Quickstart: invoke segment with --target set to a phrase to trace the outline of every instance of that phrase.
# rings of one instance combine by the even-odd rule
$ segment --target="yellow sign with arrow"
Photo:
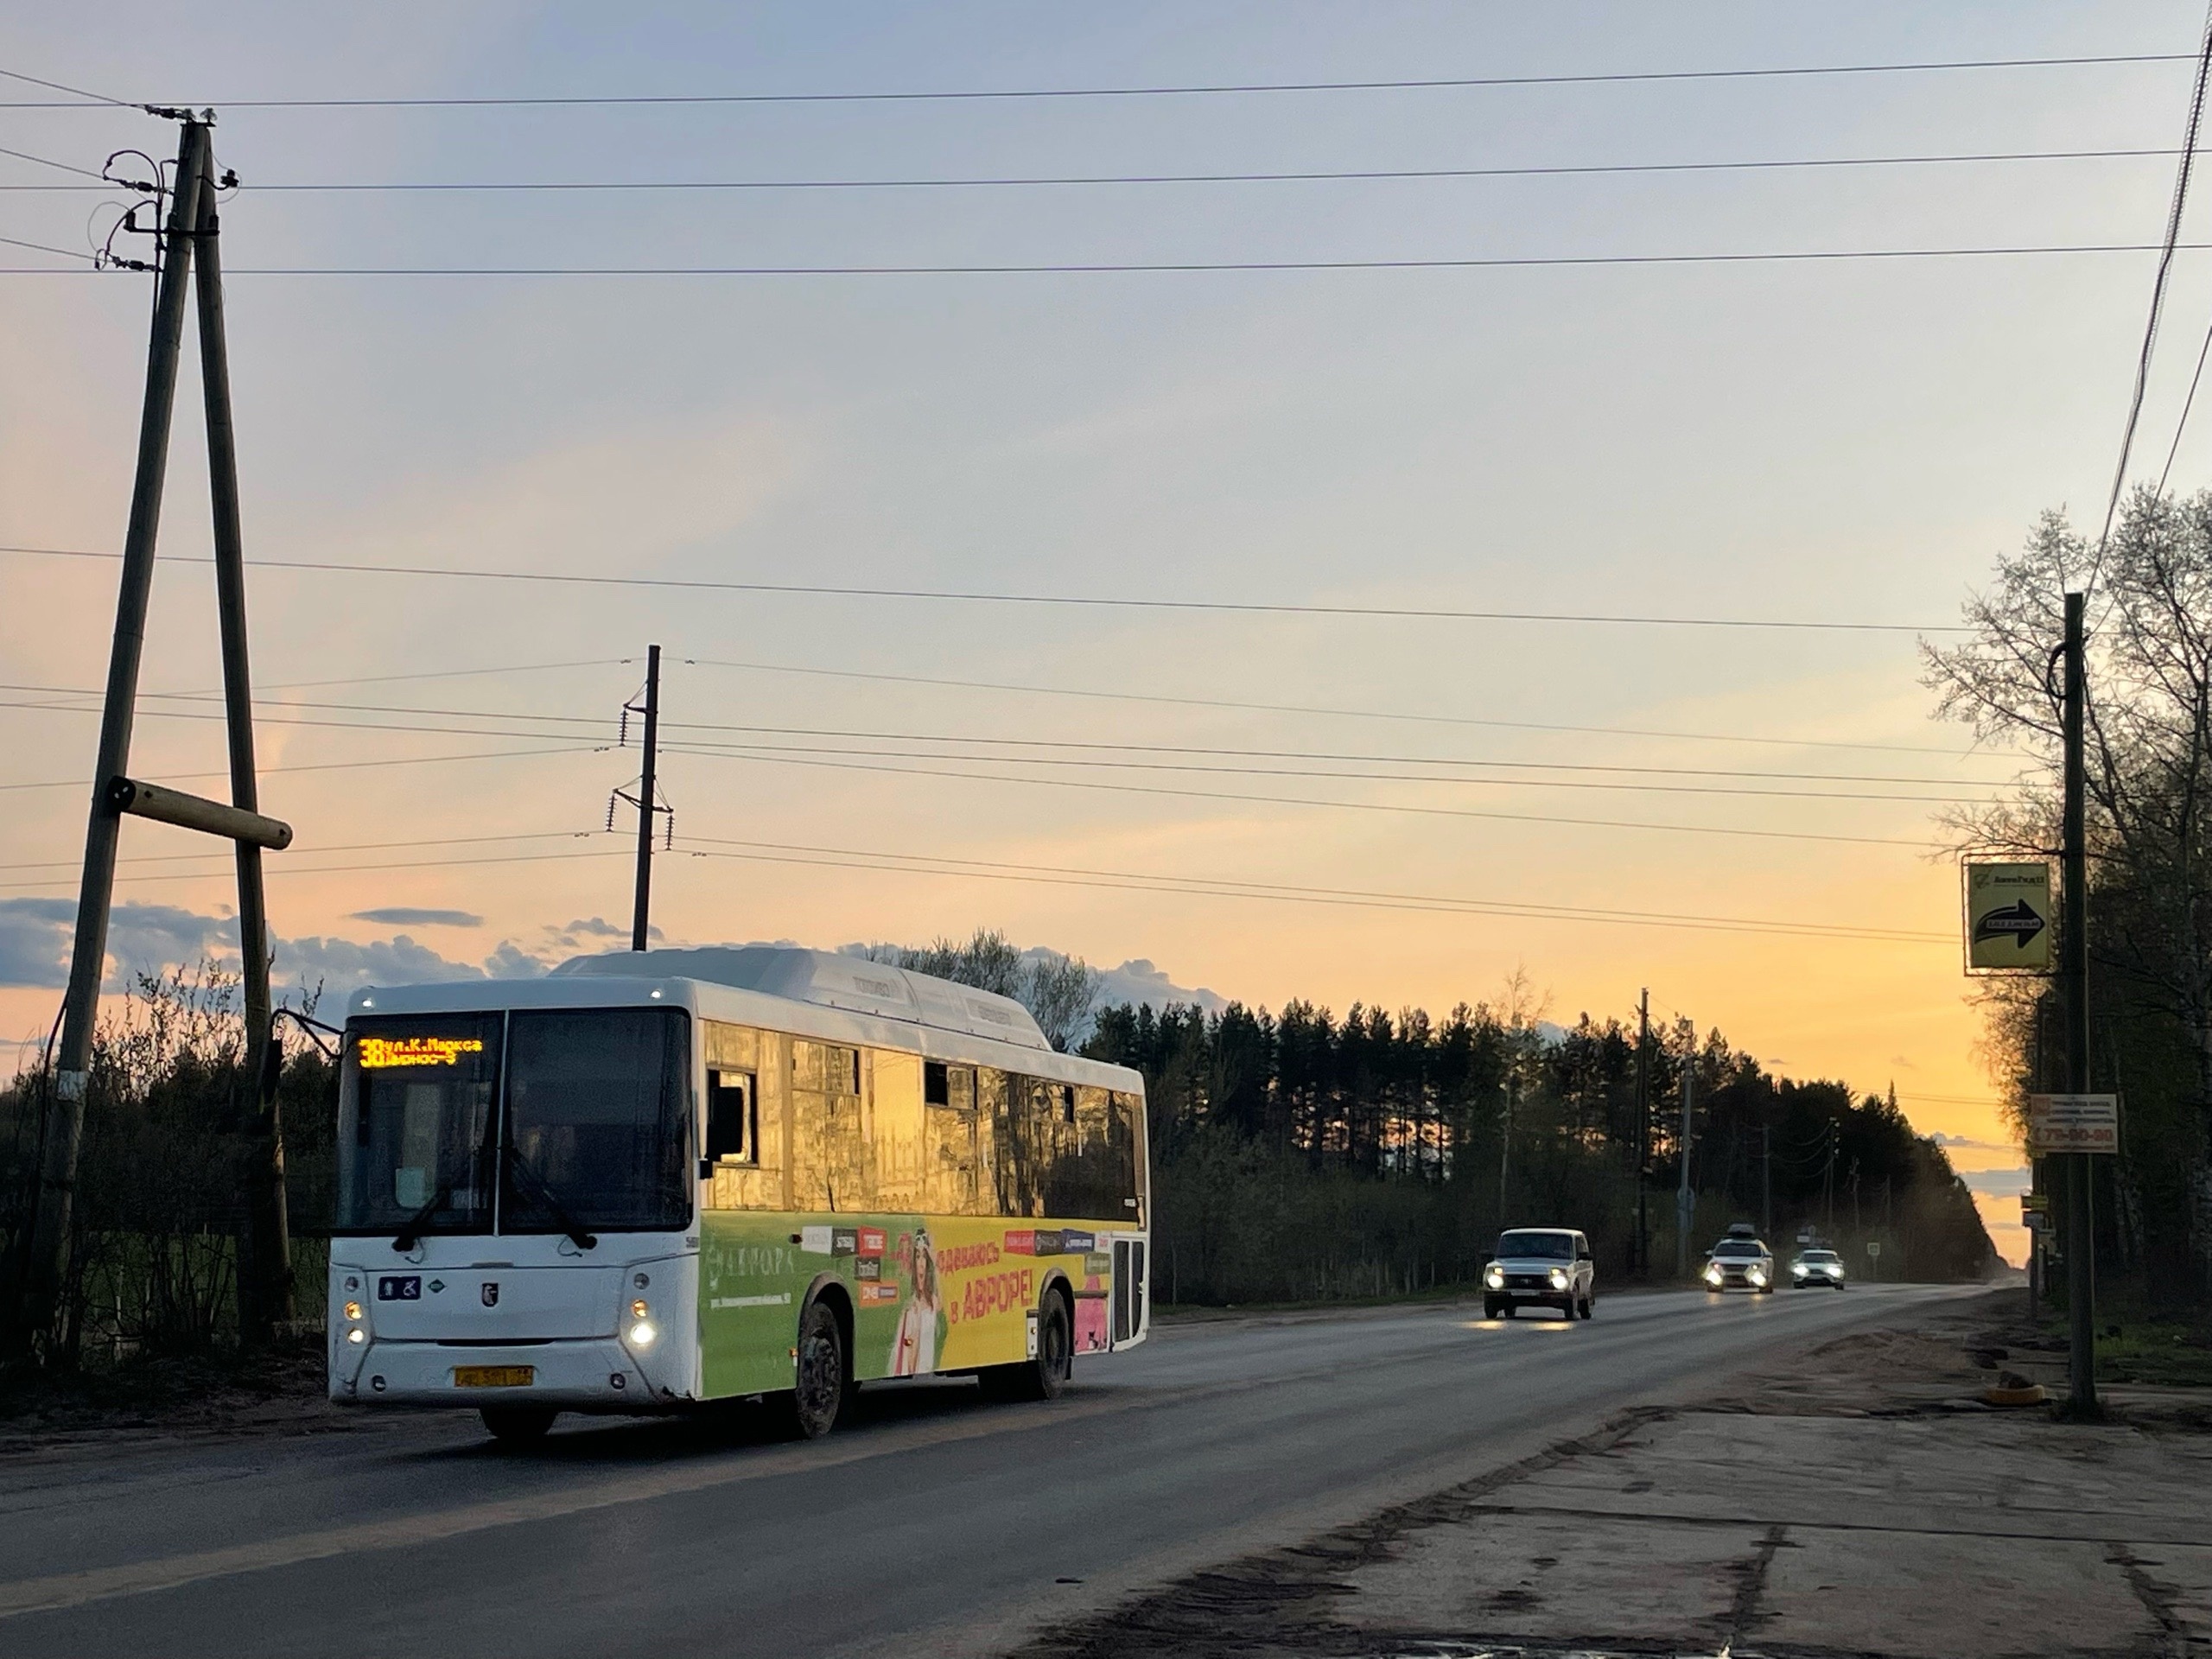
[[[2049,972],[2053,965],[2054,912],[2051,868],[2048,862],[1968,862],[1964,867],[1966,894],[1965,918],[1967,971],[2002,970]]]

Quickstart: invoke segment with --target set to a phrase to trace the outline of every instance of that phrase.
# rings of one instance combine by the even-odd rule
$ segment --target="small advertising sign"
[[[2053,910],[2051,868],[2048,862],[1969,862],[1964,866],[1967,963],[1968,972],[2002,971],[2050,972],[2053,963]]]
[[[2035,1095],[2029,1096],[2028,1151],[2031,1156],[2078,1154],[2117,1154],[2119,1135],[2119,1105],[2116,1095]]]

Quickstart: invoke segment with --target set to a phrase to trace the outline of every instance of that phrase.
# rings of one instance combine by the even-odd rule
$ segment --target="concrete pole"
[[[163,488],[182,327],[207,149],[207,128],[189,118],[183,124],[155,305],[133,493],[124,548],[62,1026],[42,1148],[40,1183],[29,1251],[22,1338],[34,1341],[49,1332],[67,1274],[71,1217],[101,985],[103,981],[120,817],[105,803],[109,780],[126,775]]]
[[[1771,1198],[1771,1124],[1762,1126],[1763,1140],[1762,1156],[1762,1233],[1771,1244],[1773,1230],[1773,1217]]]
[[[250,1346],[266,1341],[276,1323],[289,1321],[295,1314],[282,1128],[267,1063],[272,1035],[270,946],[260,846],[239,838],[235,844],[245,1045],[241,1108],[250,1140],[245,1225],[238,1285],[241,1340]],[[196,289],[232,805],[258,813],[244,555],[219,236],[219,211],[212,181],[201,192]]]
[[[648,949],[651,881],[657,783],[658,713],[660,645],[649,645],[648,671],[645,690],[643,753],[643,769],[639,791],[637,861],[632,950],[640,953]]]
[[[1512,1081],[1509,1078],[1503,1087],[1503,1099],[1501,1119],[1501,1147],[1499,1184],[1498,1224],[1501,1230],[1507,1225],[1508,1182],[1510,1139],[1512,1129],[1514,1097]]]
[[[1649,1104],[1649,988],[1639,991],[1639,1033],[1636,1092],[1637,1115],[1636,1135],[1637,1180],[1637,1227],[1635,1244],[1635,1263],[1639,1277],[1649,1277],[1649,1251],[1648,1211]]]
[[[2066,988],[2066,1057],[2069,1092],[2087,1094],[2091,1084],[2087,926],[2085,718],[2086,699],[2084,593],[2065,594],[2063,708],[2063,925],[2059,938]],[[2093,1198],[2090,1157],[2078,1154],[2067,1156],[2066,1253],[2069,1320],[2069,1411],[2075,1416],[2095,1416],[2099,1411],[2094,1374],[2094,1307]]]
[[[1694,1198],[1691,1184],[1690,1154],[1696,1051],[1693,1025],[1691,1047],[1682,1076],[1677,1214],[1676,1279],[1688,1276],[1689,1236],[1694,1216]]]

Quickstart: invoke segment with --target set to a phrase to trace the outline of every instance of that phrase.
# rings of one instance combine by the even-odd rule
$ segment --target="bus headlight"
[[[657,1327],[648,1319],[640,1319],[631,1326],[627,1334],[629,1341],[634,1345],[639,1347],[650,1346],[657,1338]]]
[[[357,1325],[349,1329],[346,1334],[346,1339],[350,1344],[360,1344],[365,1342],[365,1332],[362,1327]]]
[[[1568,1276],[1563,1269],[1557,1268],[1550,1269],[1548,1276],[1550,1283],[1554,1289],[1564,1290],[1568,1285]]]
[[[1491,1289],[1503,1289],[1505,1281],[1505,1275],[1501,1267],[1494,1263],[1486,1268],[1484,1278],[1484,1286]]]

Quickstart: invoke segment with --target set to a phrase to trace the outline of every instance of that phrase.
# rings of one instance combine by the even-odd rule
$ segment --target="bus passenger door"
[[[1113,1282],[1114,1312],[1113,1340],[1117,1346],[1133,1340],[1142,1331],[1146,1284],[1145,1242],[1141,1239],[1116,1239]]]

